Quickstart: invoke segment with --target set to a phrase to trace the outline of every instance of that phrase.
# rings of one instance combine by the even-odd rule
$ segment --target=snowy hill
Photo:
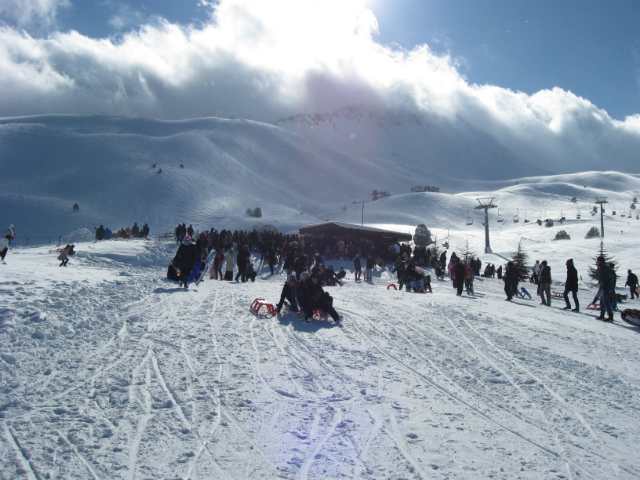
[[[0,420],[0,472],[4,478],[213,478],[250,479],[523,478],[527,479],[598,478],[634,479],[640,475],[638,455],[640,392],[640,331],[617,318],[612,325],[594,320],[596,312],[586,309],[596,290],[590,281],[579,282],[582,313],[563,312],[564,301],[554,298],[552,307],[541,306],[535,295],[505,303],[501,280],[476,278],[474,296],[456,297],[449,281],[433,281],[433,294],[417,294],[385,288],[395,280],[389,269],[375,269],[373,283],[355,283],[350,263],[345,286],[327,288],[344,320],[340,326],[324,320],[308,324],[291,312],[259,319],[248,310],[255,297],[276,303],[285,277],[279,268],[273,278],[263,268],[255,283],[240,284],[209,280],[185,290],[164,279],[167,264],[176,249],[170,241],[114,241],[79,243],[68,268],[59,268],[53,247],[21,248],[10,252],[5,265],[0,265]],[[549,228],[528,226],[526,234],[516,229],[496,233],[496,255],[482,255],[483,261],[502,262],[502,245],[513,245],[526,236],[525,248],[535,258],[549,259],[554,280],[552,290],[563,290],[565,258],[575,256],[579,273],[585,278],[586,258],[593,254],[598,242],[581,239],[551,243]],[[638,221],[627,237],[609,236],[608,247],[626,268],[637,261]],[[639,307],[636,300],[620,306]],[[452,239],[466,232],[452,231]]]
[[[327,219],[360,223],[362,207],[358,202],[365,198],[365,222],[370,224],[391,223],[413,226],[419,223],[441,228],[466,227],[467,210],[473,209],[476,196],[496,196],[501,212],[509,218],[541,215],[575,217],[576,206],[567,201],[575,195],[585,215],[596,195],[606,195],[621,208],[628,208],[631,198],[640,195],[640,179],[635,175],[612,172],[500,178],[500,172],[541,173],[492,144],[490,151],[477,143],[462,169],[453,159],[461,152],[446,149],[446,144],[461,144],[435,136],[429,141],[444,142],[433,148],[433,163],[426,164],[415,154],[426,146],[406,140],[402,156],[383,159],[375,154],[377,137],[354,136],[361,146],[349,153],[279,127],[248,121],[211,118],[182,121],[165,121],[97,115],[93,116],[43,116],[0,119],[0,171],[1,225],[15,223],[20,237],[30,237],[32,242],[67,234],[77,228],[92,228],[102,223],[114,230],[137,223],[149,223],[153,235],[170,229],[183,220],[201,228],[249,228],[258,223],[271,223],[283,231],[295,230],[301,225]],[[402,117],[397,128],[429,128],[421,119]],[[358,123],[359,117],[320,119],[314,130],[345,121]],[[408,193],[412,186],[429,184],[440,186],[442,193]],[[389,189],[392,197],[370,202],[372,189]],[[260,207],[264,216],[260,220],[245,216],[246,208]],[[387,121],[369,116],[359,124]],[[476,220],[471,230],[481,229],[478,215],[471,211]],[[343,141],[326,144],[349,149]],[[486,168],[491,161],[506,168]],[[71,206],[78,202],[80,210],[73,213]]]

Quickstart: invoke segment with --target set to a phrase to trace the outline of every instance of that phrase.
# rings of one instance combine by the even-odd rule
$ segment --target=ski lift
[[[623,206],[621,213],[620,217],[621,216],[623,218],[627,217],[626,216],[626,212],[624,207]]]
[[[504,222],[504,218],[500,213],[500,209],[498,209],[497,222],[500,223]]]
[[[518,214],[514,215],[513,220],[514,223],[519,223],[519,209],[517,209],[517,213]]]
[[[525,223],[529,223],[529,219],[527,217],[527,212],[525,208],[524,224]]]
[[[562,222],[567,219],[566,218],[564,215],[562,209],[561,211],[561,215],[560,222]]]
[[[615,203],[612,210],[612,215],[616,215],[616,208]]]
[[[542,223],[542,214],[540,210],[540,213],[536,223],[538,223],[538,225],[541,225]]]
[[[594,206],[591,211],[591,215],[594,216],[596,215],[597,211],[597,206]]]
[[[545,215],[544,213],[545,218],[544,220],[546,223],[549,219],[548,215],[547,214],[546,210],[545,209]]]
[[[449,247],[449,241],[448,243],[449,236],[449,229],[447,229],[447,237],[445,239],[443,244],[441,245],[446,249],[450,248]]]
[[[469,211],[471,210],[468,210],[467,215],[467,225],[473,225],[473,218],[470,216]]]
[[[576,219],[581,219],[581,216],[580,207],[577,207],[577,210]]]

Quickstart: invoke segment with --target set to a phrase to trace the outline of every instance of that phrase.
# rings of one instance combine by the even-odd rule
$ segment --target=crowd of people
[[[124,227],[114,233],[108,227],[101,225],[95,229],[94,227],[96,240],[103,240],[121,238],[121,239],[142,238],[147,238],[149,234],[150,230],[146,222],[141,229],[136,223],[131,227]]]

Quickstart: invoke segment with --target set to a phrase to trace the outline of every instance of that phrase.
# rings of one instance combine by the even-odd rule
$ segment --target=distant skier
[[[573,262],[573,258],[566,261],[567,271],[567,278],[565,284],[565,290],[563,295],[567,306],[563,310],[567,310],[571,309],[571,304],[568,295],[571,291],[575,305],[575,308],[571,310],[579,313],[579,303],[577,295],[578,289],[578,274]]]
[[[628,273],[628,275],[627,280],[625,284],[625,286],[629,286],[630,290],[630,300],[634,299],[634,294],[636,299],[639,297],[637,292],[636,289],[638,285],[638,279],[636,275],[632,273],[632,272],[629,268]]]

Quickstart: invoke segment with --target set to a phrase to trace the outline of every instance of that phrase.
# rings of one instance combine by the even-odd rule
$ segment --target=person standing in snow
[[[606,264],[603,256],[599,256],[596,261],[597,269],[597,279],[600,285],[600,295],[601,303],[600,314],[597,319],[609,322],[614,322],[611,301],[611,295],[613,294],[615,286],[615,275],[613,270]],[[609,317],[605,320],[605,309]]]
[[[638,285],[638,279],[636,275],[632,273],[632,272],[629,268],[628,273],[628,275],[627,280],[625,284],[625,286],[629,286],[630,290],[630,300],[634,299],[634,294],[636,299],[639,297],[637,292],[636,289]]]
[[[138,238],[139,236],[140,230],[138,226],[137,227],[137,222],[134,222],[134,225],[131,230],[132,236],[132,238]]]
[[[517,270],[513,262],[509,261],[506,268],[505,273],[503,280],[505,284],[504,290],[507,296],[507,301],[511,301],[513,297],[517,294],[518,278]],[[502,265],[498,268],[501,274]]]
[[[466,267],[462,262],[460,258],[456,258],[456,262],[452,270],[453,275],[452,275],[455,279],[455,284],[457,291],[456,295],[461,296],[463,291],[466,274]]]
[[[96,240],[101,240],[105,239],[105,229],[102,224],[96,231]]]
[[[539,285],[539,277],[541,270],[541,266],[538,259],[535,263],[532,269],[532,276],[533,282],[537,285]]]
[[[225,275],[224,279],[228,281],[233,281],[233,271],[235,262],[234,255],[234,251],[232,247],[227,251],[225,259],[226,259]]]
[[[9,241],[9,247],[11,248],[15,248],[15,229],[14,224],[11,224],[7,230],[5,235],[6,237]]]
[[[578,289],[578,274],[573,262],[573,258],[566,261],[567,271],[567,277],[565,285],[565,290],[563,295],[566,303],[565,311],[571,309],[571,305],[568,296],[569,292],[573,293],[572,294],[575,305],[575,308],[571,310],[579,313],[579,303],[577,295]]]
[[[360,281],[360,279],[362,271],[361,264],[360,255],[359,253],[355,255],[354,263],[355,277],[355,281]]]
[[[365,281],[373,282],[372,281],[372,271],[375,265],[375,262],[371,254],[369,254],[366,262],[365,273]]]
[[[551,269],[548,265],[546,260],[543,260],[540,265],[539,291],[539,295],[542,300],[541,304],[548,306],[551,306],[551,286],[552,280],[551,273]],[[545,293],[546,295],[546,301],[545,298]]]
[[[248,249],[248,245],[244,245],[242,249],[238,251],[237,258],[238,272],[235,278],[236,283],[240,277],[243,283],[247,281],[246,275],[246,271],[250,258],[250,254]]]

